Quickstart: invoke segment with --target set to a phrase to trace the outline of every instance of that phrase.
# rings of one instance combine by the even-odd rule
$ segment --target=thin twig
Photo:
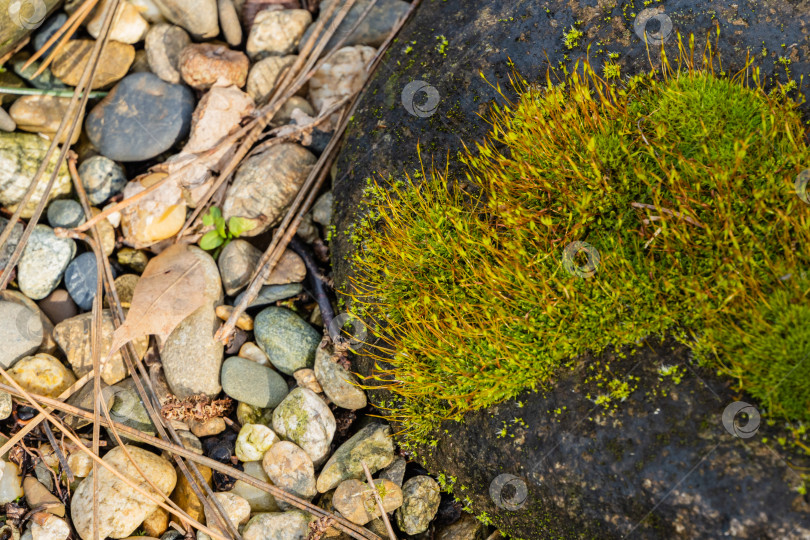
[[[365,462],[361,460],[360,462],[362,466],[369,484],[381,513],[382,518],[386,527],[390,540],[397,540],[390,523],[381,498],[377,489],[374,483],[374,480]]]
[[[53,449],[62,468],[65,472],[70,483],[71,483],[75,480],[75,476],[69,466],[66,458],[61,450],[60,446],[57,442],[49,425],[48,422],[43,422],[42,428],[50,444]]]
[[[319,306],[325,329],[330,330],[334,316],[334,312],[322,278],[318,267],[308,247],[295,237],[290,240],[289,247],[302,258],[307,269],[308,275],[312,289],[313,296]],[[331,336],[333,340],[339,339],[339,336]]]
[[[705,228],[705,225],[694,219],[679,212],[666,208],[648,204],[636,202],[632,202],[631,206],[641,209],[646,209],[659,210],[665,213],[679,218],[685,221],[701,228]]]
[[[35,96],[47,96],[68,97],[72,97],[74,93],[74,90],[54,89],[20,88],[0,86],[0,94],[12,95]],[[90,99],[102,98],[108,94],[108,92],[101,91],[97,92],[90,92]]]

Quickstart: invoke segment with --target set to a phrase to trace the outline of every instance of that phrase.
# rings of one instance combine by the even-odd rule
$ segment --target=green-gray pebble
[[[279,374],[267,367],[247,359],[239,357],[230,357],[223,364],[221,374],[221,382],[223,389],[227,395],[236,400],[259,408],[275,408],[288,394],[288,385]]]
[[[254,322],[254,331],[257,342],[261,348],[267,355],[271,363],[281,372],[291,376],[298,369],[313,367],[315,352],[321,339],[320,334],[316,331],[305,321],[293,312],[285,308],[269,307],[259,313]]]

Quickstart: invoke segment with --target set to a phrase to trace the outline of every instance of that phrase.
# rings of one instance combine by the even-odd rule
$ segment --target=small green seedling
[[[201,248],[207,251],[215,250],[214,257],[218,255],[220,250],[233,239],[238,237],[242,234],[251,230],[255,227],[254,221],[250,219],[236,216],[231,217],[226,223],[219,208],[215,207],[211,207],[202,219],[204,226],[209,227],[213,226],[214,229],[204,234],[198,243]]]

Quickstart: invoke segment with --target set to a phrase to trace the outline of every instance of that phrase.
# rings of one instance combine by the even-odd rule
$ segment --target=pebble
[[[345,45],[368,45],[377,47],[384,42],[399,19],[409,11],[410,4],[402,0],[379,0],[351,34],[347,36],[349,30],[353,28],[372,0],[358,0],[349,11],[325,47],[324,51],[331,50],[342,39],[346,37]],[[320,5],[320,13],[324,14],[334,0],[324,0]],[[312,33],[315,25],[313,24],[303,37],[301,42],[306,42]],[[329,27],[337,11],[335,11],[326,24],[324,30]]]
[[[256,60],[269,56],[287,55],[295,51],[303,34],[312,21],[312,16],[308,10],[300,9],[284,9],[280,10],[268,10],[262,11],[257,14],[247,39],[246,50],[251,59]]]
[[[85,252],[76,257],[68,266],[64,274],[65,286],[73,300],[79,308],[86,311],[91,309],[95,297],[98,280],[96,258],[93,252]]]
[[[54,398],[58,397],[62,392],[76,382],[76,376],[58,360],[49,354],[40,353],[33,356],[28,356],[18,360],[8,372],[11,377],[25,390],[32,393]]]
[[[294,372],[293,376],[299,386],[310,390],[317,394],[324,392],[321,386],[318,382],[314,370],[307,368],[303,369],[300,369]]]
[[[31,530],[32,540],[66,540],[70,535],[71,529],[65,520],[49,514],[43,516],[35,514],[32,518],[30,532]]]
[[[67,458],[68,465],[76,477],[81,478],[86,478],[92,470],[93,461],[87,454],[82,451],[77,451],[70,454]]]
[[[238,401],[247,403],[253,406],[263,408],[273,408],[279,405],[288,393],[288,387],[283,378],[276,372],[268,367],[247,359],[236,356],[228,358],[223,364],[221,374],[222,388],[228,396]]]
[[[245,85],[250,64],[247,56],[242,52],[229,49],[225,46],[210,43],[188,45],[181,53],[179,67],[183,81],[190,86],[198,90],[207,90],[216,84],[220,86],[234,85],[240,88]]]
[[[204,453],[200,439],[190,431],[174,428],[177,429],[177,434],[183,447],[193,452],[198,455],[203,455]]]
[[[129,248],[121,248],[117,254],[117,261],[121,264],[130,268],[139,274],[142,274],[145,269],[148,262],[147,254],[142,251]]]
[[[441,528],[438,533],[437,540],[484,540],[488,536],[486,526],[473,516],[465,513],[459,520],[454,523]]]
[[[139,279],[139,276],[134,274],[125,274],[115,278],[113,285],[122,308],[126,309],[130,308],[135,288]],[[109,307],[107,302],[105,297],[105,307]]]
[[[64,320],[73,317],[79,313],[78,308],[66,290],[61,288],[55,290],[44,299],[39,302],[39,306],[45,314],[54,324],[58,324]]]
[[[131,535],[146,518],[156,509],[157,505],[136,491],[106,469],[99,466],[96,472],[98,476],[98,536],[102,538],[109,537],[122,538]],[[128,445],[127,450],[146,477],[165,495],[170,494],[176,485],[177,477],[174,469],[168,461],[155,454],[137,447]],[[73,524],[80,537],[84,540],[90,540],[94,537],[93,528],[93,472],[79,484],[71,499],[71,515]],[[137,479],[143,478],[124,453],[121,447],[117,447],[104,454],[103,461],[126,476]],[[139,482],[142,488],[154,497],[160,496],[144,482]]]
[[[282,438],[293,442],[302,448],[310,457],[316,466],[322,465],[329,455],[330,445],[334,435],[336,427],[335,419],[331,411],[322,399],[310,390],[298,387],[292,390],[273,412],[273,430]]]
[[[318,347],[315,354],[314,371],[318,381],[321,385],[327,397],[340,408],[355,410],[364,408],[367,404],[366,394],[359,386],[359,382],[356,376],[342,366],[331,359],[331,355],[328,349]]]
[[[162,13],[169,21],[186,29],[195,40],[204,40],[216,37],[219,33],[218,14],[216,0],[154,0]]]
[[[89,381],[67,399],[67,403],[73,406],[87,411],[92,412],[94,407],[94,385],[92,381]],[[99,387],[103,401],[108,410],[112,407],[114,400],[114,396],[110,390],[108,390],[109,386],[103,380],[99,380]],[[72,429],[80,429],[85,426],[90,425],[93,421],[86,419],[69,415],[65,417],[65,421]]]
[[[113,225],[108,220],[104,219],[96,224],[99,233],[101,245],[101,249],[105,256],[111,256],[116,246],[116,234]],[[91,213],[95,218],[101,211],[95,207],[91,207]]]
[[[281,513],[260,513],[255,515],[250,519],[245,527],[242,535],[244,540],[307,540],[309,532],[309,515],[299,511],[288,511]]]
[[[172,494],[171,498],[174,502],[194,519],[198,521],[202,520],[204,516],[204,508],[202,503],[195,493],[190,483],[184,474],[177,474],[178,479],[176,488]],[[206,484],[211,485],[213,476],[213,470],[206,466],[198,465],[199,471]],[[202,489],[202,485],[197,482],[198,486]]]
[[[15,212],[48,150],[50,142],[37,135],[28,133],[10,133],[0,132],[0,205],[10,212]],[[69,195],[72,190],[72,183],[66,164],[62,164],[47,201]],[[30,200],[21,213],[23,219],[31,218],[44,193],[46,181],[40,181],[37,186]],[[53,170],[58,156],[54,152],[48,170]]]
[[[108,39],[123,43],[135,44],[143,40],[149,29],[149,24],[141,14],[139,9],[126,0],[119,3]],[[94,16],[87,22],[86,29],[92,37],[98,39],[102,29],[106,8],[111,0],[100,2],[94,12]]]
[[[315,480],[314,466],[312,461],[305,451],[290,441],[281,441],[271,446],[266,452],[262,460],[262,466],[273,484],[303,499],[310,500],[318,493]],[[293,508],[289,504],[278,500],[279,508],[284,509]]]
[[[272,409],[268,408],[255,407],[243,402],[238,402],[236,414],[240,424],[260,424],[269,426],[272,421]]]
[[[92,368],[91,343],[90,334],[92,313],[85,313],[65,320],[56,325],[53,332],[54,338],[64,352],[76,376],[81,377],[90,372]],[[117,351],[101,368],[101,378],[108,384],[113,385],[123,380],[127,376],[128,371],[121,355],[121,351]],[[112,342],[112,335],[115,329],[111,312],[105,308],[102,312],[102,325],[100,358],[106,358],[109,353]],[[143,336],[131,341],[139,358],[142,359],[148,346],[149,336]]]
[[[303,289],[302,283],[293,283],[284,285],[266,285],[261,288],[256,298],[248,304],[248,308],[264,307],[268,305],[273,305],[278,301],[293,297],[301,293]],[[238,295],[234,300],[234,304],[238,304],[243,299],[244,292]]]
[[[128,2],[137,8],[141,14],[149,23],[154,24],[164,23],[166,19],[163,15],[155,0],[128,0]]]
[[[265,366],[269,366],[269,360],[263,351],[253,342],[246,342],[240,348],[238,356],[255,362],[258,364]]]
[[[39,224],[34,229],[28,241],[18,264],[18,284],[22,293],[34,300],[41,300],[50,294],[58,285],[69,263],[75,254],[77,245],[73,239],[56,237],[52,228],[45,225]]]
[[[69,229],[76,227],[85,221],[85,216],[84,211],[80,203],[72,199],[57,199],[48,204],[47,214],[47,218],[50,225],[54,228],[60,227]]]
[[[366,66],[376,53],[375,49],[365,46],[342,47],[325,63],[315,71],[310,80],[309,91],[310,102],[318,112],[324,111],[345,97],[351,95],[360,89],[364,83]]]
[[[5,392],[0,392],[0,421],[4,420],[10,417],[12,413],[13,404],[12,397],[9,393]]]
[[[266,103],[275,88],[280,76],[285,68],[292,65],[298,57],[294,55],[289,55],[285,56],[270,56],[254,63],[249,72],[247,80],[247,93],[260,105]]]
[[[376,501],[372,490],[368,484],[355,479],[350,479],[342,482],[336,489],[333,500],[333,504],[343,517],[356,524],[363,525],[376,518],[382,516],[379,507]],[[401,506],[403,502],[402,490],[392,482],[384,479],[378,479],[373,482],[382,500],[384,510],[388,513],[392,512]]]
[[[6,369],[13,365],[16,361],[33,353],[38,349],[43,340],[43,326],[38,314],[26,307],[9,301],[0,301],[0,342],[4,343],[0,351],[0,366]]]
[[[0,249],[0,269],[4,268],[20,241],[23,231],[23,222],[18,221],[14,226],[8,239],[4,245]],[[9,220],[1,216],[0,217],[0,230],[4,230],[9,222]]]
[[[181,27],[169,24],[157,24],[150,29],[145,39],[145,50],[151,71],[160,78],[168,83],[177,84],[181,82],[181,76],[179,68],[181,52],[192,42],[189,36]]]
[[[324,493],[333,489],[342,482],[349,479],[361,479],[365,477],[361,462],[365,463],[372,474],[381,469],[391,464],[394,459],[394,446],[390,426],[378,423],[373,423],[363,428],[338,448],[324,466],[317,480],[317,488],[319,492]]]
[[[232,47],[237,47],[242,43],[243,34],[241,24],[233,0],[217,0],[219,23],[223,35],[228,44]]]
[[[390,480],[399,486],[402,486],[406,469],[407,462],[404,458],[397,456],[391,464],[386,467],[380,472],[379,477]]]
[[[22,486],[25,493],[25,499],[30,509],[36,508],[45,504],[45,511],[55,516],[65,517],[65,507],[60,499],[50,492],[51,491],[33,476],[28,476],[23,481]]]
[[[233,493],[221,492],[212,494],[212,496],[220,505],[225,513],[224,517],[237,529],[248,521],[251,512],[251,508],[247,500]],[[205,509],[206,523],[209,528],[222,533],[227,538],[229,535],[219,526],[219,522],[216,516],[210,514],[207,508]],[[211,506],[214,507],[213,501]]]
[[[122,79],[127,73],[135,58],[135,50],[132,45],[110,40],[102,50],[97,70],[92,81],[91,88],[97,89],[106,87]],[[75,86],[79,83],[82,73],[90,59],[95,40],[85,39],[69,40],[56,57],[51,66],[54,75],[61,81],[69,86]]]
[[[32,41],[34,50],[40,50],[47,42],[62,26],[67,21],[68,17],[66,13],[59,11],[47,19],[36,31]],[[49,57],[57,45],[53,44],[44,53],[42,57],[45,58]]]
[[[56,355],[58,350],[58,346],[53,338],[53,324],[35,302],[20,292],[12,290],[0,291],[0,300],[12,302],[26,307],[39,318],[42,326],[42,341],[37,352],[43,352],[49,354]],[[20,331],[27,326],[29,331],[36,331],[38,327],[34,321],[22,319],[20,327]]]
[[[87,159],[79,166],[78,171],[82,184],[86,190],[89,201],[94,205],[100,205],[123,190],[127,182],[126,174],[123,168],[114,161],[106,157],[99,155]]]
[[[24,495],[21,483],[20,472],[18,468],[15,464],[5,461],[0,461],[0,505],[4,505],[13,501]]]
[[[321,338],[318,332],[291,310],[274,306],[263,309],[257,316],[254,322],[256,340],[258,344],[267,355],[274,367],[284,374],[291,375],[298,369],[313,367],[315,353]]]
[[[225,431],[227,426],[223,418],[219,417],[215,417],[204,421],[189,420],[189,426],[192,434],[193,434],[197,437],[204,437],[217,435]]]
[[[224,350],[223,344],[213,337],[220,325],[220,321],[215,312],[215,306],[222,301],[222,290],[220,276],[216,263],[210,254],[195,246],[178,245],[170,249],[176,249],[179,256],[184,250],[189,251],[200,261],[204,276],[204,289],[205,303],[180,323],[172,332],[163,344],[161,355],[166,380],[173,393],[181,399],[197,394],[216,396],[222,389],[219,382]]]
[[[257,461],[261,460],[267,450],[280,441],[279,438],[269,427],[259,424],[245,424],[241,428],[235,444],[235,454],[238,459],[243,462]]]
[[[278,504],[273,496],[260,488],[255,487],[238,479],[232,488],[231,493],[238,495],[247,500],[250,505],[252,512],[274,512],[279,510]],[[245,462],[243,466],[243,471],[247,474],[261,481],[269,483],[269,478],[264,470],[260,461]]]
[[[235,215],[256,221],[256,227],[242,235],[244,236],[256,236],[266,231],[281,217],[282,213],[290,204],[303,184],[316,160],[315,156],[308,150],[296,143],[281,143],[272,147],[266,151],[247,159],[239,166],[232,184],[228,187],[222,210],[224,219],[228,220]]]
[[[29,96],[20,96],[9,109],[9,114],[16,124],[17,128],[24,131],[44,134],[48,139],[53,139],[63,119],[67,114],[71,98],[45,95],[33,95]],[[81,130],[81,121],[77,126],[70,143],[74,144],[78,141]],[[64,129],[58,143],[64,144],[67,140],[68,129]]]
[[[316,112],[306,99],[300,96],[293,96],[286,101],[274,116],[271,122],[274,126],[279,126],[291,123],[292,116],[295,110],[299,110],[310,117],[314,117]],[[308,243],[312,241],[305,239],[306,235],[301,234],[302,224],[299,228],[298,234]]]
[[[139,395],[134,380],[130,376],[120,382],[104,389],[103,396],[111,402],[109,413],[112,420],[133,428],[150,435],[156,435],[156,429]],[[130,438],[120,434],[123,441],[132,442]],[[110,440],[116,440],[109,429]]]
[[[185,221],[186,213],[186,205],[181,188],[175,183],[171,182],[163,185],[159,189],[140,199],[135,203],[122,210],[121,228],[124,236],[124,242],[138,249],[150,246],[160,241],[171,237],[180,231]],[[130,198],[140,193],[154,183],[166,177],[167,173],[152,173],[135,179],[128,183],[123,192],[124,198]]]
[[[169,149],[188,135],[195,103],[193,92],[185,86],[167,83],[152,73],[135,73],[124,78],[88,115],[85,124],[88,137],[101,154],[115,161],[141,161],[155,157]]]
[[[10,132],[14,132],[16,129],[16,124],[6,110],[0,107],[0,131]]]
[[[147,536],[138,537],[143,540],[149,537],[153,538],[158,537],[166,531],[168,527],[169,515],[167,511],[160,507],[159,507],[145,519],[141,527]]]
[[[425,532],[438,511],[441,497],[441,490],[437,482],[429,476],[421,475],[410,478],[402,487],[402,494],[403,500],[402,505],[396,512],[396,521],[401,531],[409,535],[414,535]]]
[[[247,331],[253,330],[254,324],[253,320],[247,313],[241,313],[237,319],[236,326],[241,329]],[[221,305],[216,308],[216,313],[219,318],[226,322],[234,310],[234,306]]]
[[[218,265],[221,273],[226,294],[232,296],[248,285],[251,277],[258,265],[262,252],[245,240],[235,239],[228,243],[221,251],[218,261]],[[306,275],[306,268],[301,258],[291,250],[285,250],[282,256],[266,281],[267,285],[294,283],[303,281]]]
[[[330,190],[319,197],[312,208],[312,216],[314,221],[327,228],[331,224],[333,201],[333,196]]]
[[[15,73],[27,81],[29,85],[35,88],[44,90],[61,89],[67,89],[68,87],[58,79],[54,75],[50,68],[46,67],[43,70],[41,61],[33,61],[27,68],[23,68],[27,61],[25,60],[13,61],[12,66]],[[42,68],[42,72],[36,76],[33,75]]]

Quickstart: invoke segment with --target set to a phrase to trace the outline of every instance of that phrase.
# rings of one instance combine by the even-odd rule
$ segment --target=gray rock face
[[[254,321],[254,331],[257,342],[275,368],[289,376],[298,369],[312,367],[314,363],[315,351],[320,341],[320,335],[310,325],[293,312],[285,308],[273,307],[268,307],[258,314]]]
[[[86,131],[91,141],[104,157],[117,161],[141,161],[155,157],[167,150],[188,135],[195,101],[192,91],[184,86],[167,83],[152,73],[134,73],[122,79],[113,89],[88,115],[85,124]]]
[[[367,403],[365,392],[359,386],[359,382],[355,376],[339,364],[331,360],[329,349],[318,347],[315,354],[314,373],[326,396],[339,407],[352,410],[363,409]]]
[[[303,449],[310,457],[316,466],[322,464],[328,455],[331,442],[335,432],[336,424],[333,414],[323,400],[310,390],[298,387],[292,390],[273,412],[273,429],[280,437],[293,442]]]
[[[462,422],[447,422],[431,434],[437,446],[418,449],[419,458],[429,471],[451,475],[468,488],[475,513],[488,512],[497,527],[522,538],[623,538],[637,525],[632,537],[649,539],[748,536],[770,539],[809,536],[806,498],[798,500],[786,461],[800,459],[775,445],[767,449],[733,437],[722,427],[721,414],[727,405],[740,398],[725,390],[727,382],[699,370],[696,378],[687,351],[669,342],[623,360],[613,354],[585,359],[545,392],[526,392],[495,407],[465,415]],[[346,233],[363,215],[357,212],[367,178],[400,178],[403,172],[419,169],[417,147],[438,149],[429,157],[422,152],[422,161],[455,155],[463,143],[472,148],[492,127],[480,119],[481,103],[501,102],[494,87],[510,88],[508,58],[530,82],[542,82],[545,66],[565,65],[568,70],[586,55],[586,45],[598,41],[615,44],[624,77],[650,68],[646,47],[620,5],[601,11],[582,3],[550,1],[547,12],[534,0],[440,0],[424,2],[397,38],[400,44],[413,44],[413,50],[394,46],[387,59],[392,71],[382,70],[372,75],[347,133],[334,187],[336,232],[330,245],[336,284],[343,290],[352,274],[350,261],[355,252]],[[779,51],[783,42],[801,41],[801,22],[807,19],[807,7],[799,4],[753,5],[741,15],[735,2],[713,2],[712,13],[701,13],[695,0],[680,0],[653,7],[673,22],[673,34],[664,45],[670,59],[677,55],[677,31],[686,36],[694,32],[696,51],[706,46],[706,27],[719,27],[720,35],[711,34],[712,48],[720,51],[727,74],[742,69],[749,51]],[[586,383],[588,362],[610,363],[614,377],[639,376],[639,392],[619,405],[617,412],[596,414],[586,394],[599,391]],[[426,81],[441,97],[433,117],[412,116],[401,104],[402,90],[410,81]],[[495,504],[489,488],[500,474],[513,474],[528,488],[523,502],[514,482]],[[662,393],[657,368],[661,364],[682,366],[688,376]],[[587,38],[572,52],[561,41],[562,32],[575,22]],[[768,57],[760,66],[762,80],[773,80],[781,69],[775,57]],[[791,63],[791,78],[809,77],[810,64],[804,56]],[[353,369],[365,376],[378,374],[371,359],[358,357]],[[498,439],[498,432],[517,417],[525,420],[529,427],[510,431],[510,437]],[[782,38],[771,34],[773,20],[790,21]],[[381,390],[369,392],[370,401],[390,403],[391,396]],[[436,35],[449,38],[445,56],[436,50]],[[450,159],[450,174],[463,177],[463,165]],[[780,436],[762,424],[756,438]],[[599,74],[606,59],[590,55],[593,67]],[[661,56],[650,48],[652,62],[658,66]],[[568,411],[561,415],[547,413],[565,405]],[[658,22],[650,22],[649,32],[658,32]],[[447,129],[431,129],[440,120]],[[375,129],[381,121],[387,129]]]
[[[221,322],[215,312],[215,307],[222,302],[222,287],[218,269],[211,255],[196,246],[186,246],[201,262],[205,278],[205,303],[185,319],[168,337],[162,347],[161,354],[165,376],[171,390],[182,399],[191,395],[203,393],[213,397],[221,391],[220,378],[224,346],[213,337]]]
[[[41,300],[50,294],[58,285],[68,265],[76,252],[76,242],[69,238],[58,238],[50,227],[41,224],[36,226],[27,243],[19,262],[18,269],[18,281],[20,289],[25,295],[34,300]]]
[[[372,474],[381,469],[391,464],[394,458],[394,445],[389,425],[374,423],[363,428],[338,448],[324,466],[317,480],[317,488],[319,492],[324,493],[336,487],[344,480],[365,478],[362,462],[367,465]]]
[[[123,168],[112,160],[103,156],[94,156],[80,164],[78,171],[90,201],[93,205],[101,205],[114,195],[122,191],[127,182],[126,174]]]
[[[429,476],[421,475],[410,479],[402,486],[403,504],[396,512],[396,518],[399,529],[409,535],[415,535],[426,531],[430,523],[435,516],[438,509],[441,497],[441,491],[437,482]]]
[[[23,133],[10,133],[0,132],[0,204],[10,211],[14,211],[30,185],[39,166],[51,142],[35,134]],[[49,201],[72,192],[72,184],[67,167],[63,163],[48,199]],[[21,218],[30,218],[44,194],[47,180],[38,183],[33,195],[23,210]],[[54,153],[43,178],[47,179],[53,172],[58,156]]]
[[[254,220],[257,226],[242,236],[255,236],[267,230],[278,220],[294,198],[316,160],[315,156],[302,146],[292,143],[282,143],[272,147],[265,152],[246,159],[240,166],[231,185],[227,190],[222,212],[227,221],[234,215]]]
[[[217,36],[219,32],[218,15],[216,0],[153,0],[163,15],[171,22],[184,28],[197,40],[209,39]]]
[[[382,44],[399,19],[408,12],[410,5],[402,0],[379,0],[364,20],[348,37],[345,45],[367,45],[376,47]],[[353,6],[325,47],[324,51],[331,50],[339,41],[345,37],[368,7],[372,0],[359,0]],[[316,25],[312,24],[302,38],[301,42],[306,44]],[[324,0],[321,4],[320,12],[325,13],[329,6],[335,0]],[[334,13],[324,28],[328,28],[334,17]]]
[[[288,393],[288,386],[282,377],[272,369],[247,359],[239,357],[230,357],[223,363],[221,377],[222,387],[226,394],[235,400],[246,403],[255,407],[266,408],[276,407]]]
[[[6,301],[0,301],[0,342],[4,343],[0,351],[0,364],[4,369],[8,369],[18,360],[35,352],[43,341],[43,326],[38,314],[22,305]]]

